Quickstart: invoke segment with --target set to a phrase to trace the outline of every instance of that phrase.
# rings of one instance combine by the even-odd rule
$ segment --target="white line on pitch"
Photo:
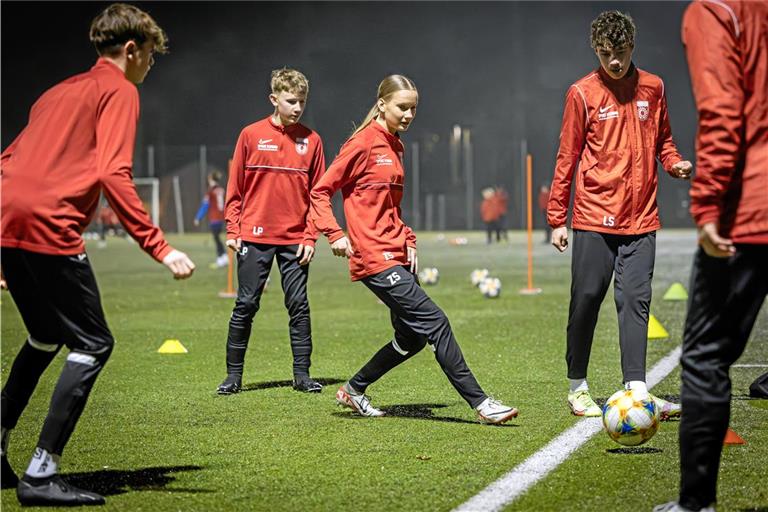
[[[484,512],[499,511],[516,499],[563,462],[576,450],[602,429],[601,418],[583,418],[570,428],[551,441],[547,445],[454,510],[454,512]],[[682,348],[678,346],[657,363],[647,375],[647,383],[649,390],[666,377],[678,364]]]
[[[768,367],[768,364],[736,364],[732,365],[732,368],[761,368]]]

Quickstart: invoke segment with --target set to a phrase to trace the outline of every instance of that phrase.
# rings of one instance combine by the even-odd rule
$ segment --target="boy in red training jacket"
[[[238,294],[229,325],[226,359],[228,376],[217,389],[223,396],[241,391],[245,354],[250,336],[253,319],[259,308],[260,299],[274,260],[278,263],[289,316],[290,339],[293,356],[293,388],[305,392],[321,392],[321,383],[310,379],[309,371],[312,348],[309,304],[307,295],[308,265],[313,256],[317,232],[307,220],[309,192],[325,170],[324,152],[320,135],[298,122],[305,108],[309,86],[306,77],[295,69],[280,69],[272,72],[270,101],[275,111],[267,117],[242,129],[233,155],[226,196],[227,246],[237,252],[238,272]]]
[[[658,179],[657,158],[672,177],[688,179],[693,165],[681,158],[672,138],[663,81],[657,76],[635,67],[633,60],[635,26],[630,16],[616,11],[607,11],[599,15],[591,24],[591,44],[600,62],[598,70],[575,82],[567,92],[554,177],[547,209],[548,224],[553,228],[552,243],[561,253],[569,246],[566,221],[572,183],[577,180],[572,217],[573,243],[571,296],[567,329],[567,348],[566,357],[570,387],[568,402],[573,414],[580,416],[601,416],[601,411],[590,395],[586,378],[593,337],[600,307],[613,277],[615,301],[618,315],[622,373],[625,386],[645,396],[647,333],[655,252],[655,231],[660,228],[656,198]],[[679,406],[654,397],[663,417],[679,416]]]
[[[61,455],[85,406],[92,388],[115,344],[102,309],[97,285],[81,235],[95,214],[102,191],[126,230],[150,256],[167,266],[177,279],[188,278],[196,267],[188,257],[167,244],[160,229],[152,224],[137,194],[132,177],[132,161],[139,110],[139,97],[136,85],[142,83],[153,62],[153,52],[166,52],[166,34],[147,13],[127,4],[112,4],[93,20],[89,35],[100,57],[91,70],[68,79],[46,91],[32,107],[26,128],[2,154],[2,220],[1,237],[3,274],[29,334],[13,364],[2,392],[2,488],[17,485],[17,497],[22,505],[89,505],[105,503],[103,496],[71,486],[57,474]],[[6,458],[8,437],[25,408],[41,376],[64,343],[70,350],[54,391],[35,451],[23,478],[18,482]]]

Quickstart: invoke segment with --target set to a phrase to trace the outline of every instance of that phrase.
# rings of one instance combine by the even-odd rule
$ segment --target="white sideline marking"
[[[584,418],[562,433],[537,452],[464,503],[456,508],[454,512],[483,512],[498,511],[508,505],[562,463],[576,450],[602,429],[602,420],[598,418]],[[668,375],[678,364],[682,348],[678,346],[658,362],[647,375],[647,385],[650,390]]]
[[[732,365],[732,368],[761,368],[768,367],[768,364],[736,364]]]

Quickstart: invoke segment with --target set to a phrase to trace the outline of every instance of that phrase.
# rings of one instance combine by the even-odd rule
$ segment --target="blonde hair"
[[[355,128],[350,137],[355,135],[366,127],[372,121],[377,117],[379,112],[378,107],[378,100],[382,99],[386,101],[396,92],[404,90],[418,92],[416,87],[413,81],[403,75],[395,74],[388,76],[382,80],[378,87],[377,97],[376,101],[360,125]]]
[[[89,36],[99,55],[113,55],[120,51],[120,47],[129,41],[134,40],[137,44],[141,45],[147,41],[153,41],[155,53],[166,53],[168,39],[165,33],[150,15],[134,6],[121,3],[116,3],[110,5],[94,18],[91,24]]]
[[[289,93],[307,95],[309,90],[309,83],[305,75],[297,70],[288,68],[273,70],[271,74],[271,82],[270,82],[272,93],[277,94],[284,91]]]

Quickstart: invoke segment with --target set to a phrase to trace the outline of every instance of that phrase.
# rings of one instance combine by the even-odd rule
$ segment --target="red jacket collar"
[[[600,78],[604,83],[610,87],[634,87],[638,79],[638,71],[633,62],[630,63],[630,68],[623,78],[617,80],[613,78],[600,66],[597,71]]]
[[[380,125],[377,121],[373,120],[370,123],[374,129],[384,137],[390,145],[398,146],[403,145],[400,138],[398,133],[394,134],[390,133],[387,129]]]
[[[127,80],[127,79],[123,70],[113,62],[103,57],[99,57],[94,65],[91,69],[93,70],[98,69],[108,69],[114,71],[114,72]]]
[[[279,125],[275,123],[271,114],[267,118],[269,125],[275,130],[281,133],[289,133],[294,130],[299,126],[298,122],[292,125],[288,126]]]

